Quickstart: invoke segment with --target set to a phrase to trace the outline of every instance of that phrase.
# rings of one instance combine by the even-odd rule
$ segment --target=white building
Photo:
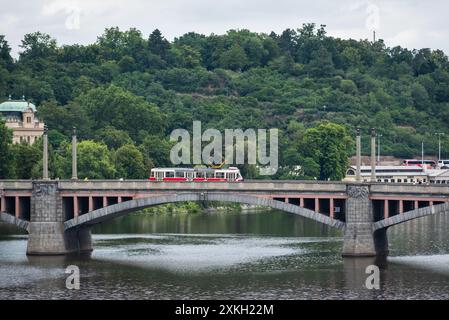
[[[376,166],[376,182],[387,183],[400,183],[423,184],[449,184],[449,169],[428,169],[417,166]],[[371,182],[371,166],[361,166],[361,182]],[[350,166],[343,181],[351,182],[356,180],[356,166]]]
[[[23,141],[29,144],[33,144],[37,139],[43,135],[44,131],[44,123],[39,121],[36,112],[36,106],[28,101],[27,102],[23,96],[22,100],[12,100],[10,95],[9,100],[0,103],[0,119],[4,120],[7,127],[13,131],[13,143],[20,143]]]

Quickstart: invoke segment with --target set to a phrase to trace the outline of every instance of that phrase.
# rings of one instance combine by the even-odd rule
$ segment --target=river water
[[[340,232],[299,217],[272,210],[247,212],[218,212],[199,214],[163,214],[155,215],[133,214],[93,228],[94,251],[89,257],[26,257],[26,236],[9,226],[0,225],[0,299],[449,299],[449,217],[442,215],[422,218],[389,229],[390,257],[382,262],[371,258],[341,259],[342,237]],[[67,290],[66,281],[65,267],[76,264],[80,270],[80,290]],[[366,289],[366,267],[374,263],[380,267],[380,289]]]

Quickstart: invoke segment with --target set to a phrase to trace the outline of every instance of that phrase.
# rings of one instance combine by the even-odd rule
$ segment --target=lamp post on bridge
[[[380,138],[384,136],[381,134],[377,134],[378,140],[377,142],[378,146],[378,151],[377,162],[379,166],[380,164]]]
[[[376,182],[376,132],[375,128],[372,128],[371,131],[371,182]]]
[[[77,174],[77,144],[76,127],[73,127],[72,134],[72,178],[73,180],[77,180],[78,179]]]
[[[435,135],[438,135],[438,161],[442,160],[441,159],[441,136],[445,134],[443,133],[435,133]]]
[[[44,126],[43,141],[43,180],[49,180],[48,171],[48,128],[45,124]]]
[[[357,128],[356,145],[356,181],[359,182],[361,181],[361,137],[360,128]]]

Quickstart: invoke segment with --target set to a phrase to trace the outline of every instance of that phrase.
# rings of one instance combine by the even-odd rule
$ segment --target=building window
[[[30,143],[30,136],[27,137],[27,142]]]
[[[408,183],[408,179],[404,179],[404,183]]]
[[[31,117],[27,117],[26,121],[28,122],[26,123],[31,123]]]
[[[394,183],[395,183],[395,179],[391,179],[391,182]]]
[[[398,179],[398,183],[402,183],[402,179]]]

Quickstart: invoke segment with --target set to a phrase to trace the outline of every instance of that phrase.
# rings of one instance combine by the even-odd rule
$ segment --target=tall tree
[[[150,173],[145,169],[144,159],[140,151],[133,145],[128,144],[121,147],[116,151],[115,156],[115,165],[117,172],[117,178],[136,179],[144,179],[148,177]]]
[[[6,69],[11,70],[11,69],[13,65],[13,60],[10,54],[11,49],[7,41],[6,40],[4,35],[0,35],[0,67],[4,67]]]
[[[49,35],[44,33],[38,32],[33,32],[35,33],[26,34],[20,46],[23,50],[20,54],[20,58],[26,58],[30,59],[41,58],[49,59],[56,55],[57,45],[56,40]]]
[[[20,179],[31,179],[33,167],[38,164],[42,157],[42,152],[37,146],[37,144],[33,145],[30,145],[24,142],[19,144],[14,144],[12,147],[12,155],[14,160],[15,174],[15,178]]]
[[[4,122],[0,118],[0,179],[12,178],[14,169],[13,162],[13,158],[11,148],[12,136],[12,132],[5,126]]]
[[[149,51],[155,55],[159,55],[162,59],[167,60],[170,47],[170,45],[169,41],[165,39],[162,35],[161,31],[159,29],[155,29],[150,35],[149,37],[148,44]]]
[[[85,140],[78,143],[77,147],[78,155],[78,175],[80,179],[88,178],[89,179],[111,179],[115,177],[115,168],[112,162],[109,151],[106,145],[90,140]],[[65,152],[66,156],[64,163],[63,162],[66,177],[70,177],[71,163],[71,145],[68,145]]]
[[[306,131],[302,147],[304,151],[305,158],[312,159],[319,167],[319,180],[332,180],[336,181],[340,180],[345,176],[348,165],[348,160],[352,141],[345,127],[340,125],[328,122],[324,122],[314,128],[311,128]]]

